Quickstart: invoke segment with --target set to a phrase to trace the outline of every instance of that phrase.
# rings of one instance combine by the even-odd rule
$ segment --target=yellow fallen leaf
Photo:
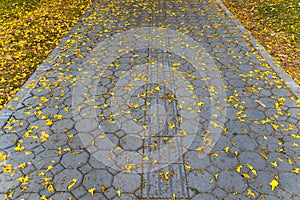
[[[185,169],[190,169],[192,167],[186,164],[184,164]]]
[[[262,153],[259,154],[265,159],[268,160],[268,158],[266,154]]]
[[[272,162],[269,163],[275,167],[279,166],[278,165],[276,161]]]
[[[50,171],[50,170],[54,167],[50,165],[50,167],[49,165],[45,171],[46,172]]]
[[[119,198],[121,194],[121,191],[120,190],[116,190],[116,192],[118,196]]]
[[[105,186],[102,186],[100,190],[103,194],[104,193],[106,189]]]
[[[47,188],[48,191],[54,192],[54,188],[53,184],[49,184]]]
[[[242,167],[244,166],[240,165],[239,165],[236,167],[236,171],[239,172],[240,172]]]
[[[250,177],[250,175],[248,173],[244,172],[242,174],[244,178],[249,179]]]
[[[295,139],[300,139],[300,135],[295,134],[291,134],[291,136]]]
[[[77,183],[77,179],[73,178],[69,183],[71,184],[68,186],[68,190],[69,190]]]
[[[214,175],[216,180],[218,180],[218,178],[219,174],[217,173]]]
[[[19,152],[23,151],[25,148],[26,147],[19,145],[21,144],[17,144],[17,146],[13,149]]]
[[[230,148],[231,147],[226,147],[224,148],[225,152],[228,152]]]
[[[300,168],[296,168],[290,171],[291,172],[298,174],[299,174],[299,170]]]
[[[256,198],[256,196],[249,188],[248,190],[248,194],[252,196],[254,198]]]
[[[94,194],[94,192],[96,188],[92,188],[87,191],[93,196]]]
[[[27,184],[28,184],[28,176],[24,176],[26,177],[18,177],[20,178],[16,179],[20,181],[22,185]]]
[[[41,195],[41,200],[48,200],[44,194],[42,197]]]
[[[25,162],[21,164],[17,167],[20,169],[21,169],[25,168],[27,163]]]
[[[176,124],[168,123],[168,127],[169,125],[170,129],[174,129],[175,125]]]
[[[176,194],[173,193],[172,196],[172,200],[176,200]]]
[[[274,191],[274,190],[278,185],[278,181],[277,180],[273,180],[268,184],[272,187],[272,191]]]
[[[13,190],[12,192],[6,195],[6,199],[10,198],[11,199],[12,199],[14,192]]]

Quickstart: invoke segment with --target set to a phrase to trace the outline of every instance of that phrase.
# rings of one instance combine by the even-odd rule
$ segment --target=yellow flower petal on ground
[[[93,196],[94,194],[94,190],[95,192],[96,188],[92,188],[87,191]]]
[[[275,188],[279,185],[277,180],[272,180],[269,184],[271,187],[271,188],[273,192]]]
[[[73,178],[69,183],[71,184],[68,186],[69,191],[77,182],[77,179]]]
[[[116,190],[116,192],[119,198],[121,195],[121,191],[120,190]]]

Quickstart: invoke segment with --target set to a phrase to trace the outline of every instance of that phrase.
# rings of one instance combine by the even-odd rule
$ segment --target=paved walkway
[[[259,199],[263,200],[284,199],[300,200],[300,155],[299,151],[300,135],[299,99],[291,92],[247,37],[216,3],[209,0],[191,1],[167,1],[119,1],[113,4],[109,1],[97,1],[52,53],[48,59],[2,112],[0,116],[0,199],[113,199]]]

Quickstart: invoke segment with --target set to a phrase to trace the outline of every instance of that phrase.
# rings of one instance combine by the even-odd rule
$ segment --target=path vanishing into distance
[[[84,200],[121,199],[198,199],[202,200],[221,199],[300,200],[300,100],[299,87],[274,61],[239,23],[219,0],[168,0],[144,1],[122,0],[118,1],[96,0],[80,20],[17,94],[0,113],[0,199]]]

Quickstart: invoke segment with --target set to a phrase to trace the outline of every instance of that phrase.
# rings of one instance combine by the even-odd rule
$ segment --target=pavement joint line
[[[288,86],[287,87],[296,97],[296,98],[300,99],[300,85],[297,84],[287,73],[282,67],[282,66],[277,63],[274,59],[265,49],[254,37],[237,19],[233,14],[225,5],[222,1],[223,0],[215,0],[222,9],[239,29],[240,29],[241,33],[246,35],[253,46],[261,55],[271,67],[278,75],[282,80],[283,78],[284,84]]]

